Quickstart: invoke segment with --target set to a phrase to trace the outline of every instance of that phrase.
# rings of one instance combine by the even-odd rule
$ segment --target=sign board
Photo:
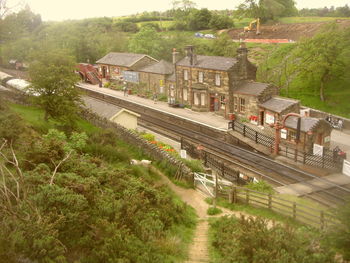
[[[187,154],[186,150],[180,150],[180,157],[184,159],[187,159]]]
[[[130,71],[123,71],[122,73],[124,80],[129,81],[127,82],[139,83],[139,74],[138,72]]]
[[[306,117],[310,116],[310,109],[308,108],[306,109],[300,109],[300,114],[302,117]]]
[[[313,147],[313,155],[323,156],[323,147],[322,145],[314,144]]]
[[[282,140],[283,139],[287,139],[287,130],[285,129],[281,129],[280,132]]]
[[[266,121],[264,121],[268,124],[274,124],[275,122],[275,118],[273,114],[267,113],[266,113],[265,117],[266,115]]]
[[[350,161],[348,161],[344,159],[343,164],[343,168],[342,173],[345,175],[350,176]]]

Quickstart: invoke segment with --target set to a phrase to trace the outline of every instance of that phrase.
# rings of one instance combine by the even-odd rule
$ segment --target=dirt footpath
[[[189,251],[189,255],[188,259],[183,263],[200,263],[209,262],[208,245],[208,232],[209,226],[208,219],[212,217],[231,216],[240,217],[243,215],[248,216],[250,215],[240,212],[236,211],[232,211],[224,208],[219,208],[224,212],[220,214],[215,216],[211,216],[207,215],[207,210],[210,206],[205,200],[206,196],[199,191],[192,189],[185,189],[175,185],[165,176],[159,171],[154,168],[151,169],[155,172],[161,176],[161,184],[165,184],[169,186],[183,201],[194,208],[198,216],[198,223],[195,232],[192,244],[190,246]]]

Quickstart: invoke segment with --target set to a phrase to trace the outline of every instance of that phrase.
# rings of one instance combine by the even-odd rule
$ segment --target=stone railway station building
[[[257,67],[248,60],[248,50],[243,42],[238,49],[236,57],[226,57],[197,55],[194,46],[186,46],[186,57],[178,58],[178,53],[174,48],[172,63],[163,60],[159,61],[145,54],[119,53],[113,52],[108,54],[96,62],[101,77],[111,81],[126,81],[132,86],[140,88],[151,94],[166,95],[170,106],[189,106],[193,111],[206,112],[213,112],[227,119],[234,119],[244,121],[263,128],[269,127],[287,113],[300,113],[300,102],[292,99],[279,97],[279,88],[271,84],[255,82]],[[318,119],[302,116],[301,121],[302,142],[298,146],[304,148],[315,143],[326,146],[330,145],[328,141],[331,131],[331,126]],[[291,118],[281,134],[282,142],[294,144],[295,136],[297,127]]]

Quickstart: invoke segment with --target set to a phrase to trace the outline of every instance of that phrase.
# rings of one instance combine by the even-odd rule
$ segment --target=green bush
[[[274,190],[272,186],[265,181],[261,180],[257,182],[252,182],[248,183],[245,187],[250,189],[253,190],[265,193],[273,194],[274,192]]]
[[[153,134],[147,133],[143,133],[145,134],[141,134],[141,137],[148,141],[155,141],[155,136]]]
[[[159,101],[168,102],[168,98],[167,95],[163,94],[160,94],[158,97],[158,99]]]
[[[214,207],[209,207],[207,210],[207,214],[210,215],[216,215],[222,213],[222,210],[220,208]]]
[[[111,82],[106,82],[104,85],[105,88],[107,88],[111,87]]]
[[[186,165],[188,167],[193,171],[191,172],[204,172],[205,170],[201,161],[201,160],[194,159],[188,160],[190,159],[181,159]]]
[[[259,217],[242,217],[239,219],[225,216],[211,223],[211,231],[213,235],[211,244],[219,256],[219,259],[215,262],[230,263],[242,262],[257,263],[280,263],[284,262],[323,263],[330,263],[334,262],[334,253],[329,247],[325,248],[321,243],[321,237],[301,229],[295,229],[287,225],[281,225],[279,224],[272,226],[266,220]]]

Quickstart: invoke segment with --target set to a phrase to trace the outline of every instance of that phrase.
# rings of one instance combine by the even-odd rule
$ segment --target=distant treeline
[[[350,7],[347,5],[344,6],[335,8],[334,6],[329,7],[331,8],[326,7],[322,8],[304,8],[300,10],[299,11],[299,15],[302,16],[310,16],[329,17],[350,17]]]

